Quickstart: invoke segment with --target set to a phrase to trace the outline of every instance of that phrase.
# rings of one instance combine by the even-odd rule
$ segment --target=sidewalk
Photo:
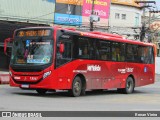
[[[156,74],[155,79],[155,81],[159,81],[160,83],[160,74]]]
[[[9,82],[9,72],[6,72],[0,71],[0,84],[8,84]]]
[[[0,70],[0,75],[3,74],[9,74],[9,72],[1,71]]]

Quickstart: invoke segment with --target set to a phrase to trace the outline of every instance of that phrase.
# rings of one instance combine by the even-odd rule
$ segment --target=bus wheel
[[[80,96],[82,89],[82,82],[80,77],[75,77],[75,78],[72,85],[72,88],[73,89],[69,90],[70,95],[74,97],[76,97]]]
[[[46,95],[44,94],[48,91],[45,89],[38,89],[36,90],[38,94],[42,95]]]
[[[125,88],[123,89],[123,93],[128,94],[135,92],[134,91],[134,87],[135,87],[133,78],[132,77],[128,77],[127,79]]]

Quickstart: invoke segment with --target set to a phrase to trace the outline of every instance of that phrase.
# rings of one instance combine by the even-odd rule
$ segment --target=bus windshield
[[[21,37],[14,40],[13,44],[11,60],[11,64],[14,65],[41,65],[51,63],[52,59],[53,47],[53,40],[51,39],[47,39],[42,37],[30,38],[25,37]]]

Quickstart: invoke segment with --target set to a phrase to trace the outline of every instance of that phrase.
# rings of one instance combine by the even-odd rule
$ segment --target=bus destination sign
[[[21,30],[17,32],[16,36],[21,37],[30,37],[33,36],[31,37],[42,36],[50,36],[51,32],[51,30],[45,29],[35,29],[33,30]]]

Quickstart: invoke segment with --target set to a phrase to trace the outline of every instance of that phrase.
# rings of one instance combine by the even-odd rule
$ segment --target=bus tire
[[[128,77],[126,81],[126,85],[124,89],[122,89],[122,92],[126,94],[129,94],[134,92],[134,89],[135,85],[134,81],[132,77]]]
[[[82,83],[81,78],[77,76],[78,77],[74,77],[76,78],[74,79],[72,84],[72,88],[73,89],[69,90],[69,94],[73,97],[77,97],[81,95],[82,87]]]
[[[84,96],[86,95],[86,93],[85,89],[82,89],[81,92],[82,93],[79,95]]]
[[[46,89],[36,89],[37,93],[40,95],[45,95],[48,90]]]

